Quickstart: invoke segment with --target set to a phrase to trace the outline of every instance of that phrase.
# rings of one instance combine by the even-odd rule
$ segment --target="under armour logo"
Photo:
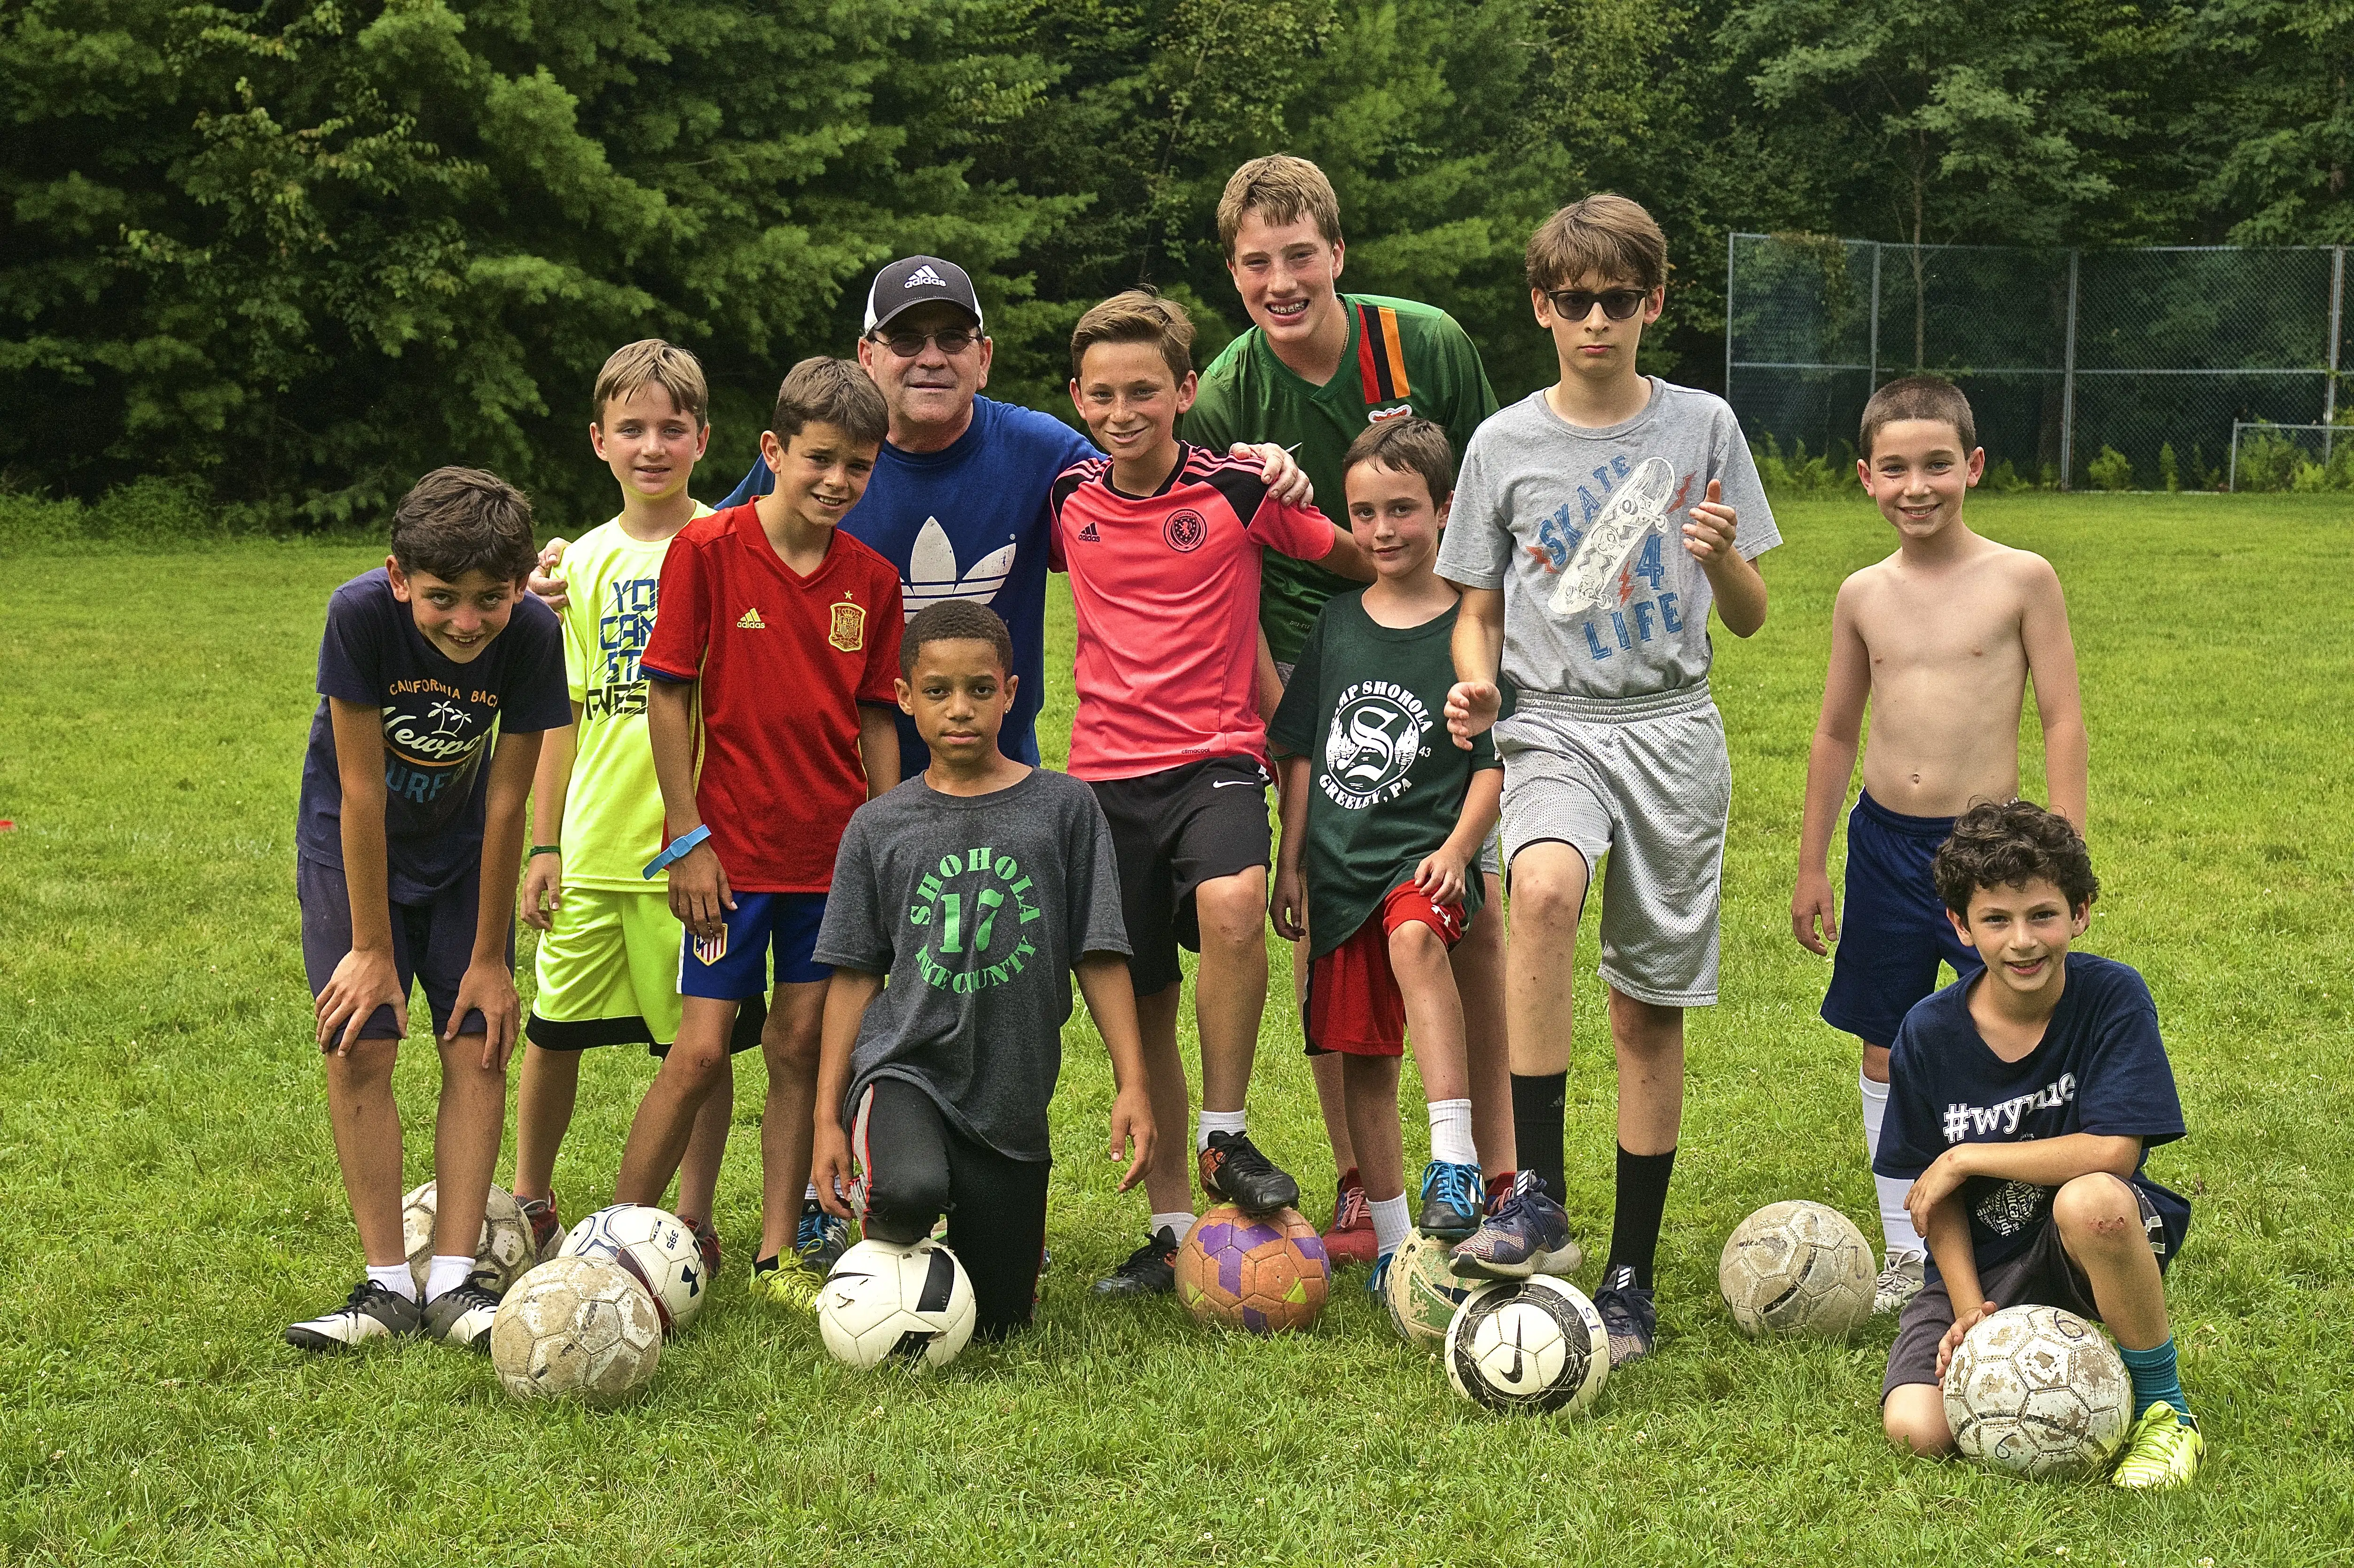
[[[945,280],[929,265],[926,264],[908,276],[903,283],[903,290],[926,285],[943,288],[948,286]]]

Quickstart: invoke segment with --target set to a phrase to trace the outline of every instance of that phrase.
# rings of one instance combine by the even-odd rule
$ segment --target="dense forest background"
[[[232,509],[323,524],[370,520],[425,467],[473,461],[522,482],[557,523],[602,517],[611,498],[582,440],[590,379],[611,346],[653,334],[693,346],[713,375],[718,438],[699,493],[732,483],[782,367],[803,354],[850,350],[867,273],[890,256],[925,249],[962,261],[981,287],[998,351],[992,394],[1059,409],[1066,329],[1087,302],[1144,279],[1193,306],[1208,355],[1243,323],[1213,233],[1215,196],[1237,161],[1278,149],[1318,160],[1339,187],[1350,244],[1346,287],[1428,299],[1465,323],[1508,398],[1550,377],[1518,278],[1524,238],[1543,213],[1593,188],[1624,191],[1661,218],[1679,267],[1651,367],[1705,387],[1721,379],[1724,237],[1751,229],[1929,242],[2343,244],[2354,241],[2354,0],[0,0],[0,488],[90,497],[143,474],[181,479]]]

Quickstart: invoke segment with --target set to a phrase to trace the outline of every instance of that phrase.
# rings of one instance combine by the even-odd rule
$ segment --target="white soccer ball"
[[[851,1246],[833,1266],[819,1296],[818,1316],[822,1340],[836,1361],[864,1369],[894,1360],[921,1366],[942,1365],[959,1354],[972,1334],[977,1310],[970,1280],[952,1252],[930,1238],[909,1245],[868,1239]]]
[[[538,1260],[530,1225],[514,1197],[495,1183],[490,1187],[475,1257],[475,1273],[488,1277],[486,1283],[494,1293],[503,1294]],[[402,1224],[408,1261],[421,1295],[429,1273],[437,1211],[436,1183],[429,1181],[404,1195]]]
[[[1819,1202],[1795,1201],[1771,1203],[1745,1218],[1728,1238],[1720,1259],[1720,1288],[1738,1327],[1750,1335],[1812,1334],[1843,1339],[1870,1320],[1876,1285],[1873,1253],[1859,1228],[1841,1213]]]
[[[652,1296],[615,1263],[603,1258],[560,1256],[536,1267],[503,1298],[491,1329],[491,1358],[503,1387],[519,1399],[569,1398],[594,1404],[613,1404],[649,1383],[658,1365],[663,1330]]]
[[[1999,1309],[1970,1330],[1952,1357],[1942,1383],[1945,1411],[1960,1453],[2032,1478],[2069,1478],[2104,1469],[2125,1438],[2134,1411],[2131,1383],[2121,1358],[2093,1322],[2058,1308],[2038,1305]]]
[[[1579,1411],[1592,1404],[1610,1372],[1606,1330],[1593,1303],[1571,1284],[1553,1277],[1538,1275],[1525,1280],[1491,1282],[1476,1288],[1458,1308],[1447,1331],[1443,1354],[1451,1384],[1463,1397],[1490,1408]]]
[[[614,1262],[650,1293],[668,1334],[684,1330],[699,1313],[708,1292],[700,1251],[692,1230],[670,1213],[650,1205],[615,1204],[593,1213],[577,1224],[564,1238],[557,1255],[599,1257]]]

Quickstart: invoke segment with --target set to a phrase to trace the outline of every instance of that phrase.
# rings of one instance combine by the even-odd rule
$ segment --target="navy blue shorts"
[[[769,956],[774,954],[774,984],[822,982],[831,978],[832,967],[814,962],[812,955],[825,909],[826,895],[733,891],[736,908],[726,914],[723,936],[706,944],[687,934],[683,940],[678,988],[681,996],[739,1001],[764,995],[770,989]]]
[[[404,992],[422,981],[437,1040],[444,1033],[472,953],[479,911],[479,871],[477,867],[425,904],[391,903],[390,911],[394,964]],[[352,950],[353,934],[347,884],[343,870],[298,855],[296,885],[301,915],[301,937],[306,977],[314,998],[325,988],[339,963]],[[383,1004],[362,1026],[357,1038],[402,1038],[392,1007]],[[486,1033],[487,1024],[481,1012],[471,1008],[461,1023],[460,1034]],[[507,933],[506,963],[514,965],[513,922]]]
[[[1952,966],[1958,978],[1968,978],[1984,967],[1978,954],[1956,938],[1931,876],[1933,855],[1952,832],[1954,818],[1917,818],[1891,811],[1863,793],[1849,816],[1844,903],[1831,981],[1819,1011],[1826,1022],[1877,1046],[1890,1046],[1907,1011],[1935,991],[1940,959]]]

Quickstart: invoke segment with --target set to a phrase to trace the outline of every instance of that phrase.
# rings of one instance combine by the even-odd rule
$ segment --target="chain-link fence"
[[[1753,440],[1819,453],[1850,453],[1864,403],[1877,385],[1920,368],[1951,376],[1969,396],[1989,465],[2002,481],[2126,488],[2221,488],[2231,482],[2236,425],[2336,425],[2339,368],[2354,369],[2346,310],[2346,249],[2166,248],[2094,251],[1892,244],[1828,238],[1734,234],[1728,243],[1726,395]]]

